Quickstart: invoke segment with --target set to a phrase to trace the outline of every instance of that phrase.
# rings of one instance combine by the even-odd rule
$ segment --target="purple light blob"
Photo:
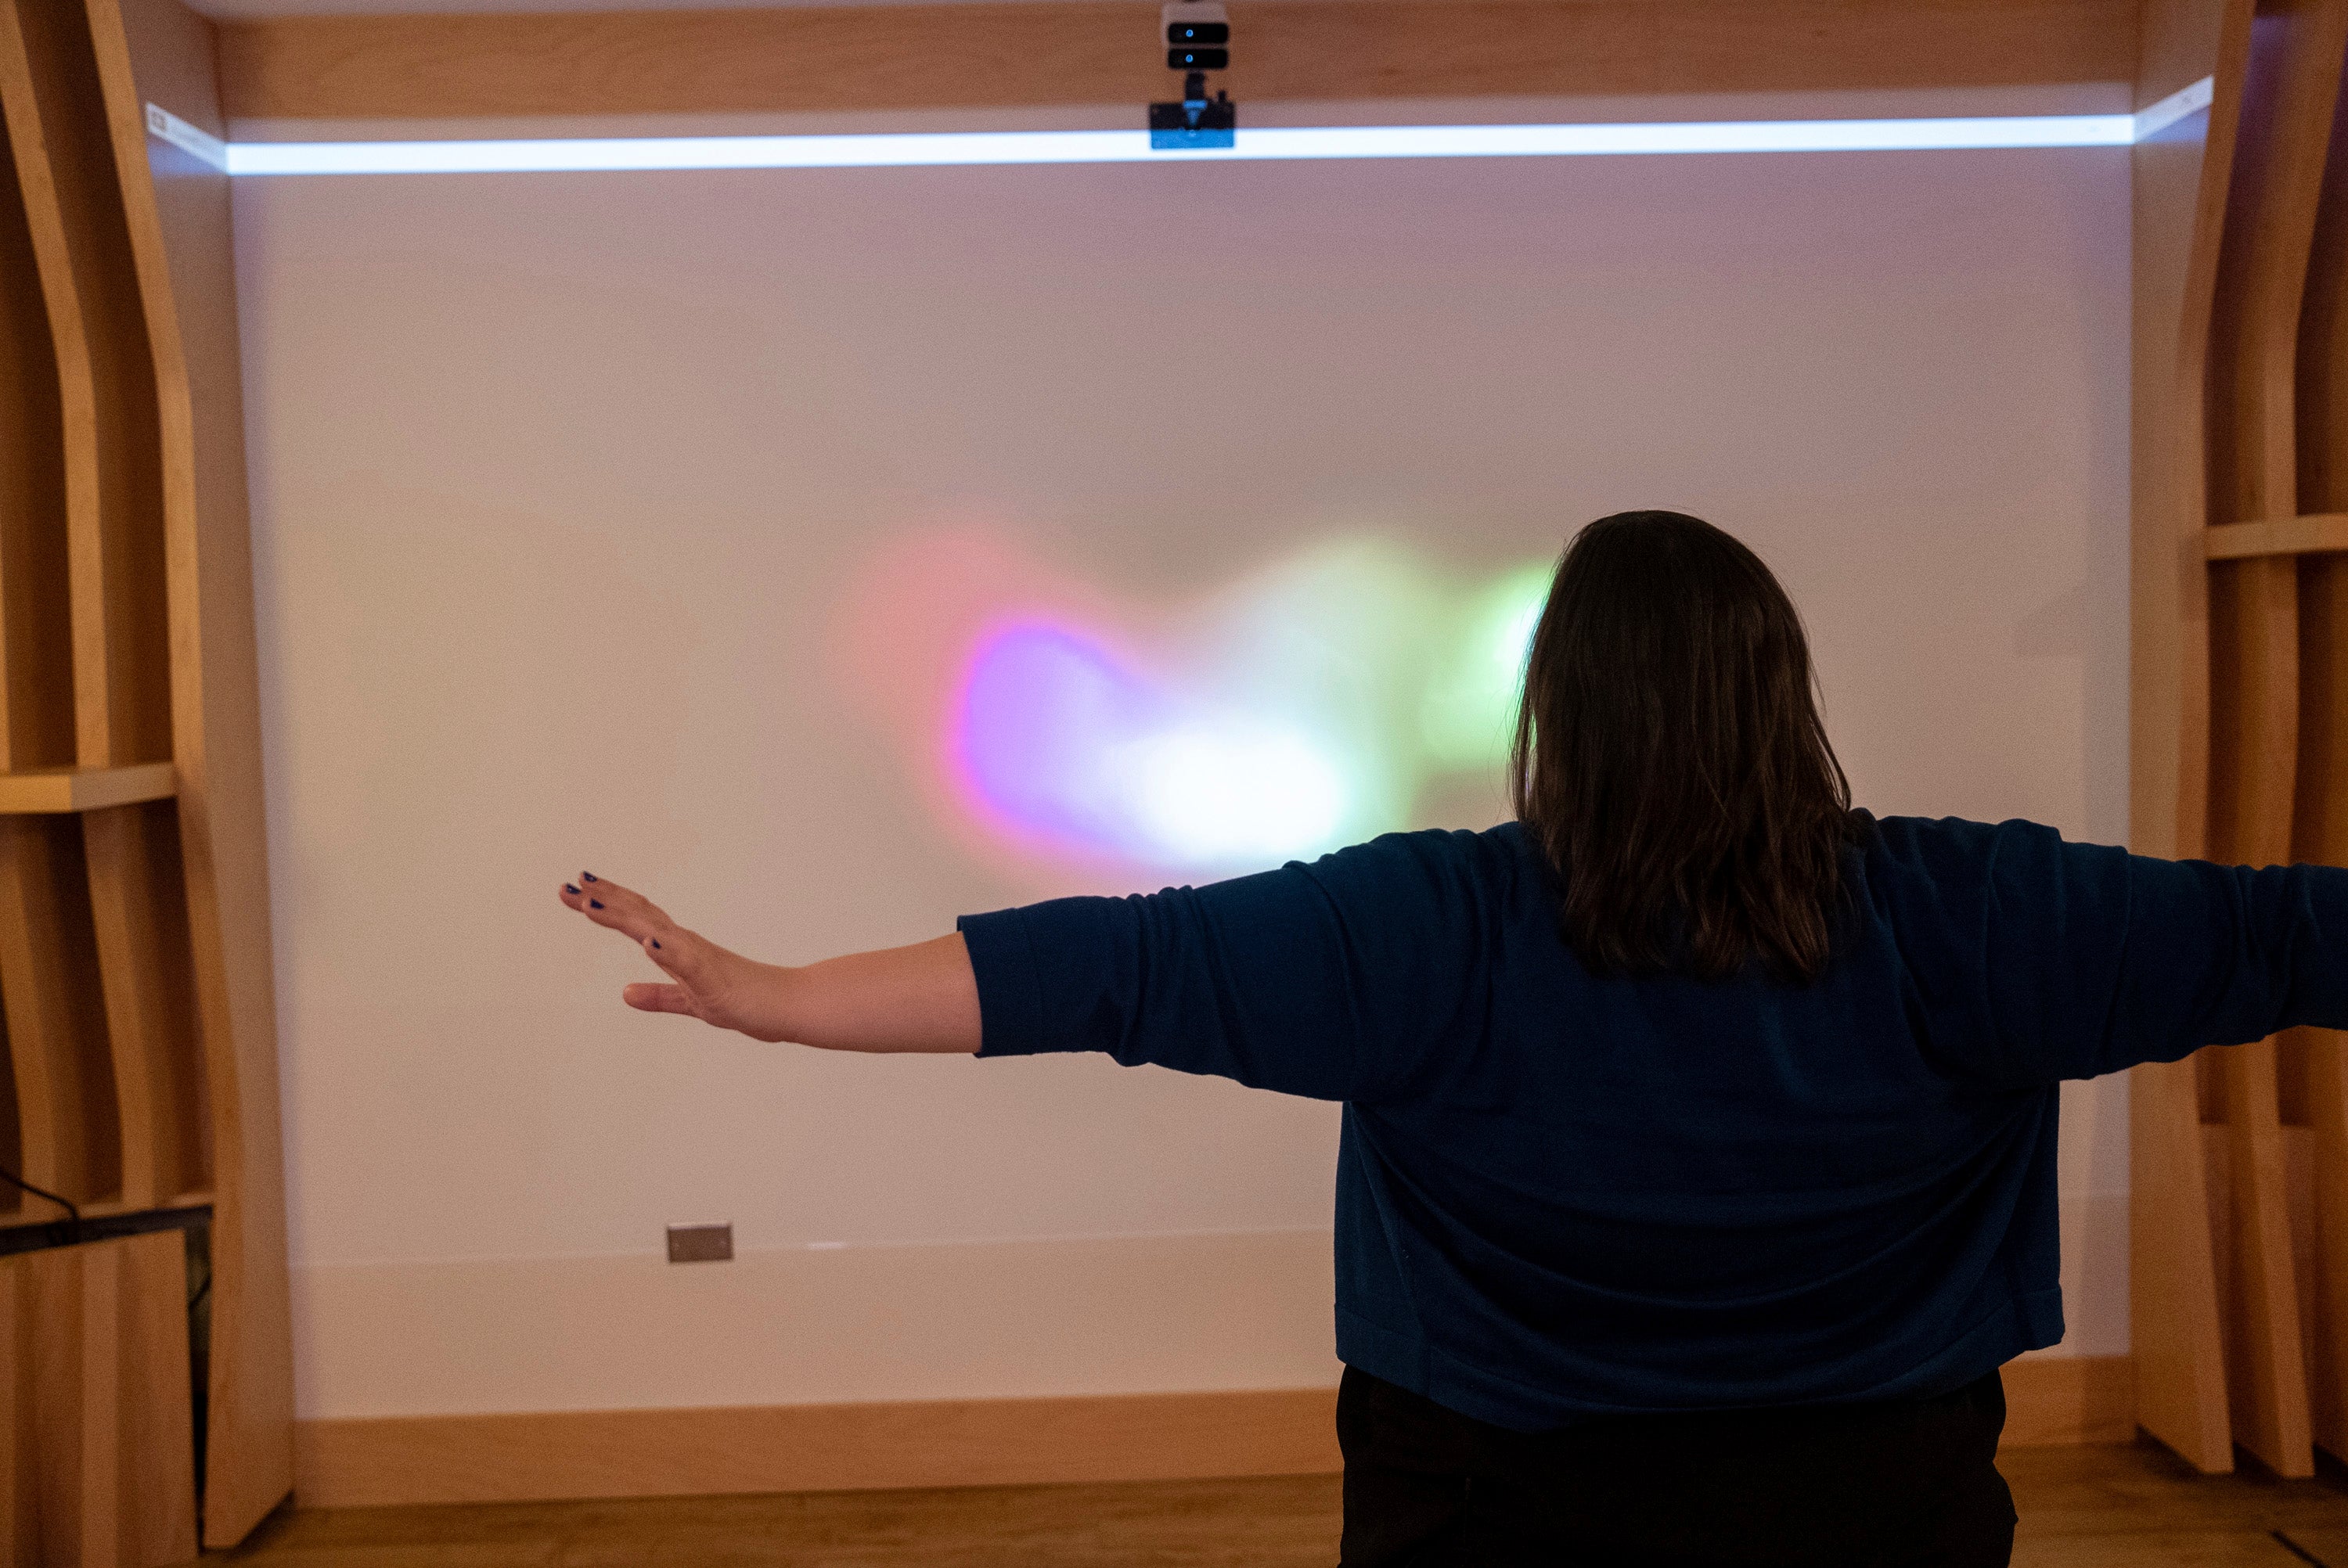
[[[953,706],[953,760],[963,799],[1013,832],[1091,851],[1138,849],[1129,810],[1106,764],[1164,722],[1169,704],[1129,672],[1111,652],[1080,632],[1045,622],[1025,621],[996,627],[982,637],[968,661]]]

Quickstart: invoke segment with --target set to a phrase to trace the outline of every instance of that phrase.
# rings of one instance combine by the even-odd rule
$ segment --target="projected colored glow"
[[[1012,856],[1208,875],[1279,863],[1407,824],[1422,790],[1449,774],[1493,774],[1507,750],[1525,649],[1548,586],[1546,562],[1471,578],[1407,548],[1378,540],[1342,540],[1305,550],[1181,606],[1119,604],[1018,554],[990,533],[973,530],[911,538],[872,565],[847,622],[850,673],[953,824]]]
[[[1546,595],[1550,576],[1548,565],[1523,568],[1486,585],[1468,600],[1443,664],[1436,671],[1425,692],[1420,710],[1422,738],[1431,756],[1442,765],[1457,769],[1488,766],[1512,726],[1525,656]]]
[[[954,722],[953,752],[965,797],[1042,836],[1162,865],[1203,865],[1275,858],[1333,845],[1347,815],[1348,790],[1340,759],[1304,733],[1239,708],[1152,688],[1077,632],[1048,623],[1023,623],[994,631],[973,650]]]

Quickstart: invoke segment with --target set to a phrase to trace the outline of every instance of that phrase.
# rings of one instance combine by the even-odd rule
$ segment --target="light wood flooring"
[[[1340,1514],[1339,1480],[1334,1476],[1201,1481],[281,1512],[239,1551],[206,1559],[276,1568],[1333,1568]],[[2023,1518],[2014,1560],[2019,1568],[2348,1568],[2348,1473],[2333,1469],[2313,1481],[2280,1482],[2249,1467],[2233,1477],[2199,1478],[2164,1450],[2146,1442],[2134,1447],[2017,1449],[2000,1457]]]

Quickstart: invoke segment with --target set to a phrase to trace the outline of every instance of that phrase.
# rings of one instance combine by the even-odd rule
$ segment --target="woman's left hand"
[[[670,977],[670,983],[636,982],[623,987],[622,1000],[639,1010],[683,1014],[769,1043],[791,1039],[784,1005],[791,970],[762,963],[725,948],[678,924],[641,894],[583,872],[582,885],[564,884],[559,896],[563,903],[592,921],[629,937],[649,958]]]

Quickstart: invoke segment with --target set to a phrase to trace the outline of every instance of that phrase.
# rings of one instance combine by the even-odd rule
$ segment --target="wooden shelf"
[[[2211,560],[2348,551],[2348,514],[2318,514],[2300,517],[2214,526],[2204,529],[2205,555]]]
[[[54,768],[0,774],[0,815],[74,813],[168,798],[178,792],[174,764],[161,762],[106,768]]]
[[[153,1204],[145,1204],[112,1199],[80,1205],[82,1218],[86,1221],[158,1209],[178,1209],[209,1205],[214,1202],[214,1194],[209,1189],[197,1189],[178,1194]]]
[[[215,1204],[214,1192],[207,1187],[178,1193],[151,1204],[111,1197],[77,1204],[80,1218],[85,1222],[145,1212],[207,1206]],[[1,1185],[0,1190],[17,1201],[15,1208],[0,1207],[0,1228],[30,1224],[46,1224],[67,1218],[65,1211],[45,1199],[16,1192]]]
[[[211,1223],[216,1212],[211,1191],[181,1193],[160,1204],[148,1204],[112,1199],[78,1205],[78,1225],[63,1210],[43,1199],[33,1199],[15,1209],[0,1210],[0,1266],[9,1257],[61,1247],[93,1245],[160,1231],[186,1231]],[[0,1386],[5,1386],[5,1373],[0,1373]]]

